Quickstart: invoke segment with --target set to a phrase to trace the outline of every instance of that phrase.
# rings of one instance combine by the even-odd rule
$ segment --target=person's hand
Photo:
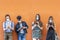
[[[26,27],[23,27],[23,29],[26,29]]]
[[[37,27],[39,27],[42,31],[43,28],[43,26],[42,28],[39,24]]]
[[[33,25],[36,26],[38,24]]]
[[[48,27],[51,27],[51,25],[48,25]]]
[[[9,29],[10,29],[10,26],[6,27]]]
[[[21,28],[17,29],[19,30],[23,29]]]
[[[55,27],[53,25],[50,26]]]
[[[37,22],[37,25],[39,25],[39,22]]]
[[[43,27],[40,27],[41,30],[43,30]]]

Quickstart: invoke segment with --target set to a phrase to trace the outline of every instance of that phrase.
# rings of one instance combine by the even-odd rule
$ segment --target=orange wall
[[[44,26],[43,33],[43,39],[41,40],[45,40],[46,36],[46,31],[47,33],[46,28],[46,24],[49,16],[51,15],[55,18],[54,19],[56,25],[56,29],[58,30],[56,30],[59,36],[60,36],[60,30],[59,32],[60,26],[60,18],[59,20],[60,14],[60,0],[0,0],[0,40],[3,40],[3,35],[4,37],[3,33],[2,29],[3,31],[2,27],[2,23],[4,20],[4,18],[6,14],[10,14],[12,21],[14,21],[15,25],[17,22],[16,17],[18,16],[16,15],[21,15],[23,20],[25,20],[29,26],[28,33],[26,39],[28,40],[32,40],[31,35],[32,31],[31,30],[31,26],[32,20],[33,22],[36,14],[37,13],[39,13],[41,15],[41,19],[44,24],[43,28]],[[17,40],[17,36],[15,32],[13,32],[13,40]]]

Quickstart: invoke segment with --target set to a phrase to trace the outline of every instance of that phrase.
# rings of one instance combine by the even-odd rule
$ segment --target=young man
[[[7,14],[5,17],[5,22],[3,22],[3,26],[4,34],[4,40],[12,40],[12,32],[14,29],[14,24],[11,20],[10,15]]]
[[[18,40],[26,40],[26,35],[28,26],[25,21],[23,21],[21,20],[21,16],[17,16],[17,18],[18,22],[17,22],[16,26],[15,30],[16,28],[16,32],[18,36]]]

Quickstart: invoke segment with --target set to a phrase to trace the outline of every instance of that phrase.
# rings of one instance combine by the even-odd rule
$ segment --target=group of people
[[[32,22],[32,40],[41,40],[42,36],[43,24],[42,22],[39,14],[36,14],[35,20],[36,21]],[[26,40],[26,37],[28,26],[26,22],[21,20],[23,18],[21,16],[17,16],[17,20],[18,20],[17,24],[15,26],[15,30],[17,34],[18,38],[18,40]],[[4,40],[12,40],[12,33],[14,30],[14,23],[15,22],[11,21],[10,15],[8,14],[6,15],[5,16],[5,22],[3,22],[3,26],[4,34]],[[46,40],[55,40],[55,29],[56,31],[55,25],[53,20],[53,16],[50,16],[48,20],[48,22],[46,26],[47,30],[47,33]]]

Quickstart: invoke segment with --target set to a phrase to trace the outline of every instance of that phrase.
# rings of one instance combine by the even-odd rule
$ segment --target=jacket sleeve
[[[27,27],[28,29],[28,26],[26,22],[24,22],[23,26]]]
[[[19,28],[17,24],[16,23],[15,29],[16,33],[19,33],[20,30],[18,30]]]
[[[24,29],[24,32],[27,33],[29,32],[27,32],[28,26],[26,22],[23,22],[22,26],[23,25],[25,27],[27,27],[27,29]]]

